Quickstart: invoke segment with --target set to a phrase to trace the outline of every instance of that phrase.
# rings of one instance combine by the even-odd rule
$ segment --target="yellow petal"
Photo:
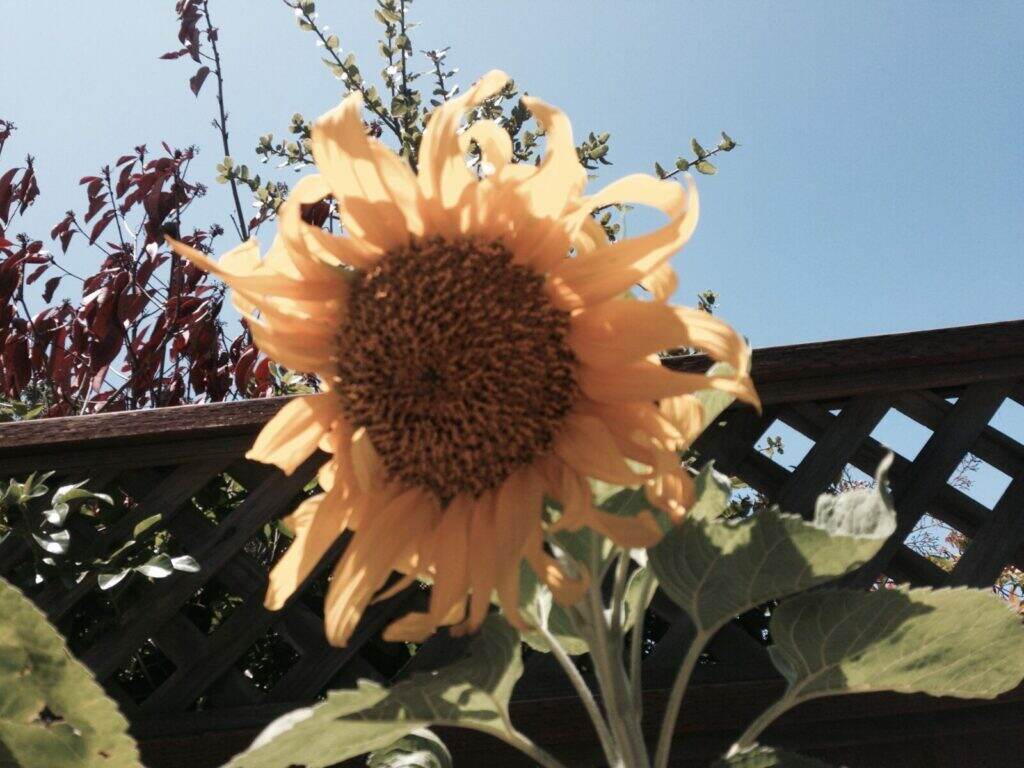
[[[567,464],[580,474],[613,483],[634,484],[640,481],[641,477],[630,468],[617,447],[614,439],[606,426],[597,418],[577,413],[566,416],[561,432],[555,442],[555,453]]]
[[[469,560],[469,575],[472,592],[470,598],[469,615],[465,621],[453,628],[452,633],[458,635],[476,632],[485,620],[490,607],[492,594],[497,582],[498,575],[495,558],[488,553],[495,553],[501,545],[495,531],[495,499],[493,491],[489,491],[480,496],[472,505],[470,513],[470,542],[475,551]]]
[[[603,402],[630,402],[653,401],[681,394],[693,393],[703,389],[717,389],[728,393],[759,408],[759,401],[749,376],[729,377],[677,372],[651,361],[641,361],[625,365],[613,375],[606,369],[599,369],[584,365],[580,366],[579,381],[581,389],[588,398]]]
[[[703,407],[695,395],[680,395],[675,397],[662,399],[659,403],[659,412],[678,430],[684,447],[690,445],[703,430]]]
[[[331,427],[332,423],[341,416],[334,397],[326,394],[316,394],[297,397],[289,401],[262,429],[253,446],[246,454],[247,459],[275,465],[288,475],[313,454],[320,440]]]
[[[613,299],[598,305],[584,308],[572,316],[569,340],[577,356],[582,362],[598,367],[618,367],[625,363],[642,359],[655,352],[681,347],[699,348],[715,360],[728,363],[743,373],[749,359],[749,349],[744,339],[728,325],[707,312],[686,307],[677,307],[658,302]]]
[[[294,259],[296,270],[306,274],[319,265],[346,265],[365,270],[372,268],[380,258],[380,250],[355,237],[333,235],[320,227],[311,225],[302,218],[302,207],[319,201],[332,193],[323,175],[310,175],[299,180],[278,212],[278,225],[281,238],[288,244],[289,254],[296,254],[287,258],[290,265]]]
[[[518,629],[526,629],[529,625],[519,612],[519,593],[520,565],[527,542],[541,527],[541,507],[543,499],[543,486],[539,475],[529,468],[515,473],[508,478],[498,490],[495,508],[496,538],[500,545],[493,555],[497,563],[498,576],[497,585],[498,595],[507,620]]]
[[[678,277],[670,262],[664,262],[645,277],[638,281],[640,286],[649,292],[655,301],[666,301],[674,294],[678,286]]]
[[[462,96],[444,103],[431,113],[420,144],[418,182],[423,195],[435,205],[427,209],[434,234],[450,234],[458,228],[458,211],[453,211],[468,186],[477,183],[475,175],[467,168],[457,132],[465,111],[500,91],[509,78],[501,71],[493,70],[485,75]]]
[[[430,613],[435,622],[449,624],[455,621],[443,621],[455,607],[462,606],[463,611],[469,589],[470,535],[470,499],[463,494],[453,499],[443,512],[441,520],[436,530],[436,539],[433,551],[435,572],[430,603]],[[478,553],[474,543],[474,555]]]
[[[435,503],[420,489],[411,489],[401,493],[374,514],[366,516],[334,571],[325,602],[325,621],[329,642],[336,646],[345,646],[367,606],[393,570],[396,562],[409,542],[416,542],[433,527],[437,512]]]
[[[236,291],[244,292],[249,300],[258,302],[259,297],[284,297],[299,300],[330,300],[344,295],[347,279],[339,270],[333,273],[330,278],[319,281],[309,281],[291,278],[272,270],[230,269],[215,261],[205,254],[170,237],[165,239],[176,252],[202,269],[220,278]],[[250,265],[254,261],[248,256],[229,251],[227,263],[237,268],[242,264]],[[258,254],[258,244],[253,238],[232,250],[246,249]]]
[[[523,102],[545,130],[545,154],[535,173],[524,179],[517,193],[527,205],[531,220],[521,221],[514,234],[514,248],[521,261],[542,274],[564,260],[572,237],[571,224],[562,215],[574,206],[586,183],[586,172],[580,164],[577,156],[570,122],[564,112],[534,97],[524,96]]]
[[[271,571],[264,605],[269,610],[280,610],[293,593],[306,579],[344,530],[349,508],[338,494],[327,493],[318,495],[304,501],[285,521],[296,536],[290,546]]]
[[[687,242],[696,226],[699,208],[696,190],[692,183],[686,192],[675,182],[657,180],[645,175],[638,174],[623,178],[588,200],[577,217],[581,224],[590,209],[614,202],[637,202],[659,208],[669,216],[669,223],[646,235],[621,240],[586,255],[562,261],[552,269],[552,279],[566,284],[571,292],[579,296],[582,304],[596,304],[619,295],[657,269]]]
[[[693,480],[685,468],[678,467],[669,472],[663,472],[645,484],[645,496],[653,504],[669,514],[674,523],[680,523],[686,510],[690,508],[694,502],[695,496],[695,490]]]
[[[537,545],[527,550],[527,558],[538,579],[550,589],[556,602],[562,605],[571,605],[579,601],[586,592],[589,582],[589,578],[584,565],[578,564],[581,574],[579,578],[572,578],[558,561],[543,550],[538,540]]]
[[[477,120],[468,127],[459,137],[460,150],[464,155],[469,153],[471,141],[476,143],[480,149],[482,156],[482,161],[492,166],[496,173],[511,161],[513,148],[511,138],[506,130],[500,126],[493,120]]]
[[[385,252],[408,243],[410,236],[420,236],[424,233],[419,192],[413,173],[397,155],[367,135],[362,119],[363,96],[357,92],[346,97],[340,106],[316,120],[312,130],[312,151],[316,164],[328,183],[339,205],[339,214],[347,230],[357,238]]]
[[[269,357],[288,368],[305,373],[318,373],[328,379],[336,367],[333,361],[332,338],[322,332],[317,334],[314,327],[303,331],[290,331],[249,317],[249,328],[257,347]]]

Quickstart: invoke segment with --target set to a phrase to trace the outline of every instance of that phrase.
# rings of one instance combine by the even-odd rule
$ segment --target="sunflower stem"
[[[655,757],[654,768],[667,768],[672,738],[683,699],[692,673],[698,662],[704,647],[710,638],[707,634],[698,631],[689,648],[671,689],[660,731]]]
[[[637,609],[637,615],[634,620],[632,631],[630,650],[630,669],[629,676],[632,688],[633,699],[637,702],[642,702],[642,653],[644,641],[646,613],[646,608],[655,587],[655,582],[653,578],[644,581]],[[642,705],[638,712],[638,719],[642,722]]]
[[[623,665],[621,629],[620,625],[618,638],[613,638],[607,621],[601,590],[603,570],[600,549],[596,546],[591,553],[591,578],[586,600],[581,607],[583,613],[583,628],[595,669],[610,727],[615,737],[626,768],[648,768],[649,762],[637,715],[637,702],[633,699],[632,690]]]
[[[579,696],[593,723],[603,750],[605,757],[611,766],[621,761],[621,757],[618,753],[615,741],[589,687],[564,647],[550,631],[544,623],[538,622],[537,629],[546,640],[554,656],[564,671]]]

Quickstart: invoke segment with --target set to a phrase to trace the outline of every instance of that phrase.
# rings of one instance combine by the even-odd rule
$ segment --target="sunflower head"
[[[578,599],[587,577],[569,574],[545,546],[546,533],[588,526],[626,547],[649,546],[662,532],[650,512],[627,518],[605,513],[592,503],[589,478],[644,487],[649,501],[677,520],[692,500],[692,483],[677,456],[699,433],[703,420],[695,390],[718,387],[756,405],[745,343],[731,328],[707,313],[666,303],[677,283],[667,260],[689,239],[698,218],[696,190],[643,175],[629,176],[588,197],[567,117],[542,101],[524,97],[525,105],[546,128],[546,156],[537,166],[512,163],[511,138],[497,122],[482,119],[462,128],[465,113],[502,89],[507,77],[494,70],[462,96],[435,109],[422,136],[419,173],[365,132],[358,93],[318,120],[311,135],[318,174],[301,179],[279,212],[278,236],[263,259],[251,239],[217,261],[175,240],[175,250],[231,285],[234,301],[263,352],[284,366],[319,376],[323,392],[293,399],[267,424],[247,456],[292,472],[319,447],[331,456],[318,472],[322,492],[304,502],[288,519],[296,540],[272,571],[266,605],[280,609],[345,529],[355,532],[333,573],[324,611],[330,642],[344,645],[368,603],[423,577],[433,583],[428,611],[402,617],[388,628],[385,637],[419,642],[444,624],[458,634],[479,628],[496,593],[512,624],[526,626],[517,609],[520,565],[524,560],[562,603]],[[667,223],[650,233],[610,244],[591,212],[616,202],[651,205],[667,215]],[[697,348],[732,365],[734,375],[713,377],[669,371],[658,363],[657,351],[682,346]],[[336,203],[344,234],[334,235],[303,221],[303,209],[330,196]],[[480,178],[465,161],[474,142],[491,172]],[[647,302],[622,297],[637,282],[652,295]],[[541,514],[547,497],[561,510],[554,520]],[[403,576],[384,589],[395,571]]]

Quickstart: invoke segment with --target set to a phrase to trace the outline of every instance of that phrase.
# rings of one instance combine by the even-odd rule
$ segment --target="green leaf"
[[[730,478],[714,469],[714,461],[709,461],[701,469],[694,481],[695,489],[695,499],[694,503],[687,513],[687,517],[696,521],[711,521],[721,517],[729,505],[732,493],[732,486]]]
[[[655,172],[659,179],[663,179],[667,176],[667,172],[659,163],[655,162],[654,166]]]
[[[987,590],[969,589],[900,588],[865,592],[848,590],[818,591],[792,597],[776,608],[769,626],[774,645],[770,647],[771,658],[790,683],[786,696],[798,702],[823,696],[884,690],[966,698],[992,698],[1017,686],[1024,677],[1024,626],[1005,602]]]
[[[146,576],[153,578],[163,578],[172,574],[174,569],[173,562],[170,556],[166,554],[159,554],[154,556],[144,564],[135,567],[136,571]]]
[[[162,514],[158,513],[141,520],[134,528],[132,534],[132,538],[136,538],[161,520]]]
[[[101,573],[97,575],[97,580],[99,588],[104,591],[111,589],[121,582],[122,580],[130,574],[132,569],[126,568],[114,573]]]
[[[895,513],[885,485],[887,464],[883,461],[875,490],[859,489],[853,500],[820,503],[813,523],[772,509],[749,518],[723,520],[689,515],[649,551],[649,562],[663,589],[691,617],[701,632],[712,632],[734,616],[770,600],[799,592],[847,573],[869,560],[895,529]],[[704,491],[722,494],[718,482]]]
[[[705,160],[702,160],[695,164],[696,169],[701,173],[705,175],[715,175],[717,172],[717,167],[709,161]]]
[[[35,606],[4,580],[0,579],[0,693],[0,765],[7,768],[126,768],[140,765],[135,743],[127,733],[127,722],[113,702],[108,699],[89,671],[70,655],[62,638]]]
[[[831,768],[828,764],[815,759],[797,754],[759,745],[755,745],[751,748],[728,757],[724,757],[716,761],[711,768]]]
[[[279,768],[299,763],[309,768],[322,768],[383,747],[418,728],[432,724],[471,728],[507,738],[514,734],[509,721],[508,705],[512,690],[523,670],[518,634],[497,614],[487,619],[465,658],[436,672],[416,674],[388,688],[363,680],[355,690],[332,691],[323,703],[295,711],[271,723],[248,750],[231,760],[228,768]]]
[[[179,571],[192,573],[199,572],[201,568],[198,562],[190,555],[171,557],[171,564],[173,569]]]
[[[691,148],[693,152],[694,152],[698,159],[703,159],[708,153],[697,140],[696,138],[691,138]]]
[[[441,740],[434,733],[427,729],[417,729],[386,748],[372,752],[367,761],[367,768],[455,768],[450,752]]]

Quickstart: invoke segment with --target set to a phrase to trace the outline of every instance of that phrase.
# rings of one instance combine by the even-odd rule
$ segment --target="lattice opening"
[[[1006,398],[991,420],[989,425],[1024,445],[1024,406],[1011,398]]]
[[[245,500],[249,491],[243,484],[236,480],[227,472],[223,472],[211,480],[191,498],[189,504],[205,518],[214,524],[218,524],[227,517]]]
[[[240,605],[244,603],[244,598],[233,593],[221,584],[219,580],[215,578],[210,580],[196,591],[181,611],[201,632],[210,635],[220,627]]]
[[[176,668],[173,663],[151,640],[147,640],[144,644],[134,651],[125,665],[115,673],[114,678],[125,692],[135,703],[140,704],[162,685],[174,672]]]
[[[843,469],[840,475],[836,480],[827,490],[830,493],[840,493],[857,488],[867,488],[874,487],[875,483],[873,474],[869,474],[858,467],[848,463]]]
[[[1011,481],[1010,477],[990,464],[968,452],[947,480],[948,484],[990,509],[994,507],[1005,491]]]
[[[758,443],[756,448],[777,464],[790,471],[800,464],[814,445],[814,441],[779,419],[774,422],[765,432]]]
[[[926,513],[918,522],[904,541],[905,545],[947,572],[951,572],[971,541],[965,534],[954,527]]]
[[[930,438],[932,433],[929,429],[897,410],[891,408],[871,433],[871,437],[887,448],[911,461],[917,456],[921,449]]]
[[[272,689],[281,679],[287,671],[299,661],[300,655],[293,646],[274,630],[269,630],[266,634],[250,646],[242,656],[236,661],[235,666],[258,690],[266,692]]]
[[[378,672],[383,680],[390,680],[396,677],[414,656],[416,649],[414,645],[401,642],[387,642],[378,634],[361,647],[358,655]]]

